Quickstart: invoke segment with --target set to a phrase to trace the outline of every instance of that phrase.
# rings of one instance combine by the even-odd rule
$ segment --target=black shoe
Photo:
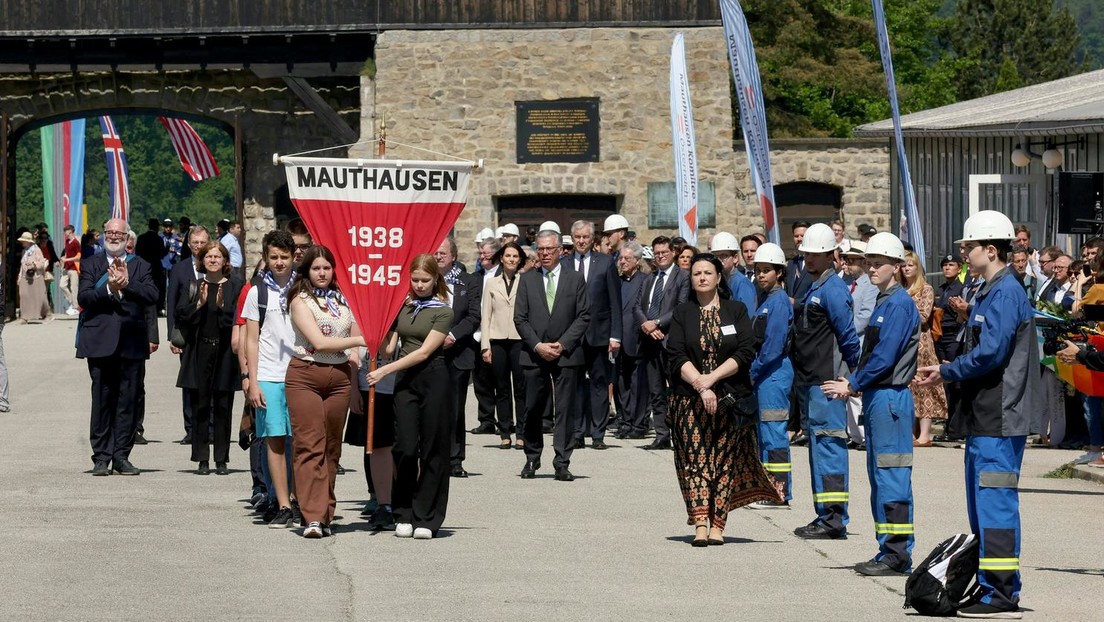
[[[190,434],[186,434],[178,443],[184,445],[190,445],[192,442],[192,437]]]
[[[297,499],[291,499],[292,507],[291,507],[293,518],[291,527],[298,526],[305,527],[306,523],[303,518],[300,506]]]
[[[394,531],[396,526],[390,506],[380,505],[372,515],[371,522],[371,526],[374,531]]]
[[[278,514],[280,509],[278,503],[274,500],[272,500],[262,515],[263,523],[270,524]]]
[[[123,475],[135,476],[139,475],[141,471],[136,467],[124,459],[125,460],[118,460],[114,462],[114,472]]]
[[[602,440],[593,440],[590,448],[597,450],[605,450],[610,447]]]
[[[629,433],[628,429],[624,428],[619,428],[615,436],[619,439],[624,439],[628,437]]]
[[[539,459],[534,461],[527,461],[520,474],[521,479],[531,479],[535,478],[535,472],[541,467]]]
[[[857,573],[868,576],[908,576],[909,573],[895,569],[883,562],[871,559],[873,560],[858,563],[853,567]]]
[[[834,530],[828,527],[819,521],[815,521],[805,526],[796,528],[793,533],[799,537],[805,539],[847,539],[847,535],[846,530]]]
[[[584,440],[581,438],[573,442],[570,448],[573,449],[585,449],[586,447]]]
[[[109,467],[107,462],[95,462],[93,468],[91,472],[93,476],[106,476],[110,475],[111,471]]]
[[[216,462],[216,475],[228,475],[229,471],[226,462]]]
[[[197,468],[195,472],[198,475],[206,475],[210,474],[210,469],[208,461],[200,461]]]
[[[795,435],[791,441],[791,445],[802,446],[807,445],[809,440],[807,435],[803,432],[800,432]]]
[[[299,522],[295,520],[293,509],[285,507],[279,509],[268,523],[268,527],[273,529],[288,528],[292,527]]]
[[[134,440],[134,445],[144,445],[149,444],[147,440],[141,432],[136,432]]]
[[[469,433],[474,434],[493,434],[497,433],[494,424],[482,424],[470,430]]]
[[[1000,608],[978,601],[967,605],[957,610],[957,616],[964,618],[995,619],[1022,619],[1022,614],[1017,607],[1009,608]]]
[[[563,481],[567,482],[574,481],[575,477],[567,468],[564,468],[555,470],[555,479],[558,481]]]
[[[644,439],[646,435],[644,432],[628,432],[624,438],[632,440],[637,440]]]
[[[456,478],[468,478],[468,472],[460,465],[456,465],[451,468],[450,476]]]
[[[667,440],[656,440],[649,445],[642,448],[648,450],[669,450],[673,448],[671,442],[668,438]]]

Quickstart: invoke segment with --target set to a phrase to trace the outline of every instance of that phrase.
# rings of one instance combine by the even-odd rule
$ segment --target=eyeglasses
[[[305,244],[297,244],[294,246],[295,250],[300,251],[304,251],[308,250],[314,246],[312,243],[307,243]]]
[[[103,235],[108,238],[113,238],[120,239],[128,237],[128,233],[124,231],[116,231],[106,230]]]
[[[537,247],[536,251],[539,253],[547,254],[561,251],[560,250],[560,247]]]

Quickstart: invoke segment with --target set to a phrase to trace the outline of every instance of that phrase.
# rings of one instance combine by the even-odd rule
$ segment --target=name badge
[[[810,302],[813,304],[820,304],[821,301],[820,301],[819,297],[814,296],[810,298]]]
[[[876,323],[883,323],[884,319],[884,316],[879,316],[876,321]]]
[[[721,325],[721,331],[723,335],[730,336],[735,335],[737,331],[733,325]]]
[[[975,315],[974,321],[978,323],[984,323],[985,320],[984,316],[980,315]]]

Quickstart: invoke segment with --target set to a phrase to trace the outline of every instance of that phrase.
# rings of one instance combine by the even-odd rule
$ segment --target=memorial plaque
[[[531,163],[574,163],[599,161],[599,98],[576,98],[544,101],[515,102],[517,134],[517,160],[518,164]]]

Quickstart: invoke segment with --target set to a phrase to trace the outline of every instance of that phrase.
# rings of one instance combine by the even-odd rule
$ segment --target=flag
[[[432,162],[293,157],[279,159],[285,166],[290,198],[315,242],[331,249],[336,261],[335,277],[351,308],[366,342],[369,353],[375,355],[409,291],[409,264],[417,254],[435,252],[464,209],[472,162]]]
[[[758,198],[767,235],[770,242],[780,244],[780,238],[772,181],[766,119],[759,71],[751,37],[744,14],[737,0],[720,0],[725,38],[739,106],[740,118],[749,168]]]
[[[110,214],[112,219],[119,218],[129,222],[129,197],[127,167],[126,158],[121,139],[110,116],[101,116],[99,120],[102,132],[107,163],[110,203]]]
[[[684,37],[683,33],[677,33],[672,46],[670,74],[670,101],[673,141],[679,233],[691,246],[697,246],[698,216],[698,172],[692,107],[689,89],[685,54]]]
[[[911,245],[922,270],[926,263],[926,250],[903,139],[893,65],[882,0],[872,0],[873,13],[878,37],[879,50],[885,74],[892,115],[899,167],[905,206],[900,222],[900,237]]]
[[[188,173],[192,180],[198,182],[211,177],[219,176],[220,172],[215,159],[203,140],[186,120],[175,118],[157,117],[169,134],[171,142],[182,168]]]
[[[44,221],[48,226],[59,256],[64,251],[64,237],[61,231],[65,225],[72,225],[79,236],[85,229],[84,213],[81,207],[83,200],[85,151],[85,119],[78,119],[42,127],[41,132],[43,179]]]

